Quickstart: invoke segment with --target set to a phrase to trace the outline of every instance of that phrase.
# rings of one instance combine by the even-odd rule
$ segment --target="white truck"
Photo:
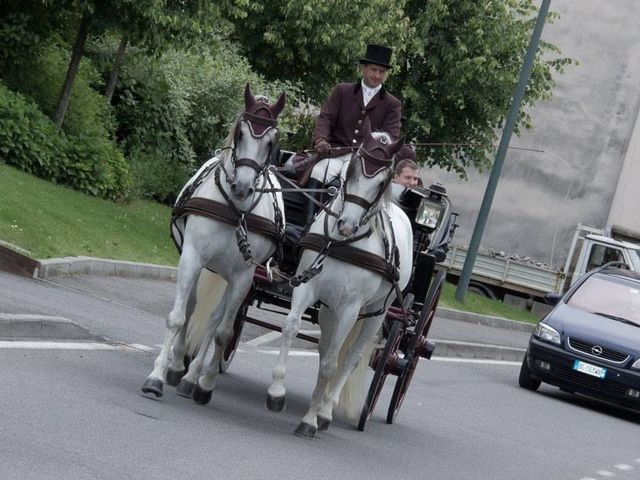
[[[591,269],[612,261],[625,262],[632,271],[640,271],[640,245],[619,240],[604,235],[603,229],[584,226],[579,224],[576,229],[565,265],[563,269],[555,269],[532,263],[519,261],[500,255],[483,252],[478,253],[471,275],[469,290],[482,294],[490,298],[503,300],[506,294],[541,301],[546,293],[563,293],[579,278]],[[446,260],[441,264],[447,271],[447,279],[456,284],[462,272],[468,248],[453,245],[449,250]]]

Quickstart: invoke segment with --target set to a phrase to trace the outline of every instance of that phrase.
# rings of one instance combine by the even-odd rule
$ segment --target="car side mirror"
[[[544,297],[545,302],[549,305],[554,306],[558,304],[562,298],[563,296],[562,294],[554,293],[546,293]]]

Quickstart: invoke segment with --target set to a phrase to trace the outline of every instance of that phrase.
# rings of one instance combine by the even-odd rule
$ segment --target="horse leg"
[[[192,398],[199,404],[206,404],[210,401],[215,384],[215,378],[220,372],[220,365],[223,354],[228,343],[232,338],[234,330],[234,323],[237,313],[251,286],[255,269],[255,266],[241,272],[229,280],[224,302],[224,308],[221,320],[217,326],[211,326],[214,333],[215,343],[213,355],[211,362],[205,372],[199,378],[194,389]]]
[[[188,329],[191,316],[194,310],[196,298],[196,286],[200,273],[195,280],[194,286],[191,290],[187,301],[185,313],[185,324],[180,330],[172,347],[172,352],[171,359],[166,376],[167,384],[177,386],[186,372],[185,363],[186,339],[186,333]]]
[[[341,400],[349,404],[342,407],[349,417],[353,415],[350,410],[354,407],[361,409],[363,405],[350,405],[362,402],[362,385],[365,379],[366,365],[358,376],[355,371],[360,362],[367,360],[362,357],[374,340],[382,322],[384,316],[379,317],[359,320],[362,324],[353,326],[359,331],[350,333],[357,335],[353,340],[349,338],[341,348],[347,350],[341,352],[335,377],[325,392],[322,406],[318,414],[318,430],[327,430],[331,422],[334,409]],[[354,383],[353,388],[357,389],[360,394],[348,395],[341,399],[340,395],[347,381]]]
[[[272,372],[272,376],[273,380],[268,389],[266,401],[266,405],[268,409],[275,412],[279,412],[284,409],[286,401],[286,390],[284,379],[286,372],[286,364],[291,345],[300,328],[302,315],[306,309],[314,303],[316,299],[315,290],[311,283],[307,283],[296,287],[293,291],[291,305],[291,309],[283,324],[279,356]]]
[[[328,385],[332,380],[337,370],[338,362],[338,356],[343,343],[347,335],[355,323],[359,308],[359,305],[342,305],[338,307],[342,310],[339,315],[335,317],[337,321],[333,326],[326,350],[319,352],[321,353],[317,378],[316,385],[312,394],[310,405],[308,410],[294,433],[301,437],[312,438],[317,430],[318,426],[318,415],[323,405],[325,393]],[[321,338],[325,336],[325,332],[321,331]]]
[[[186,305],[189,293],[192,289],[196,279],[203,266],[194,249],[188,245],[184,249],[180,258],[175,299],[173,307],[167,319],[166,324],[165,338],[160,352],[154,363],[154,368],[142,386],[143,393],[153,394],[157,397],[161,397],[163,393],[163,386],[169,362],[170,353],[176,337],[179,331],[186,324]]]
[[[212,313],[207,326],[206,332],[196,356],[191,362],[187,373],[180,382],[177,388],[177,393],[182,396],[187,397],[192,397],[197,381],[203,370],[204,362],[214,336],[216,330],[224,314],[229,296],[228,286],[221,300]]]

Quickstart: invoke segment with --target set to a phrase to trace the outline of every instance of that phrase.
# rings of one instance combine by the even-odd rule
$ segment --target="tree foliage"
[[[347,0],[273,0],[264,2],[262,12],[243,21],[235,34],[254,67],[269,78],[288,78],[301,81],[308,95],[320,103],[332,85],[340,81],[354,81],[357,77],[354,66],[368,42],[388,44],[394,48],[394,70],[389,73],[389,89],[403,100],[403,130],[414,143],[447,143],[455,146],[418,149],[418,160],[429,165],[437,164],[463,175],[468,167],[481,169],[488,166],[498,131],[509,108],[538,10],[532,0],[377,0],[373,1]],[[555,74],[571,61],[565,58],[547,58],[559,51],[551,44],[542,41],[524,101],[525,108],[550,95]],[[530,119],[523,109],[518,127],[530,127]]]
[[[407,40],[410,30],[408,20],[403,12],[404,0],[267,0],[260,3],[260,10],[246,18],[236,28],[233,38],[238,41],[254,67],[268,79],[285,79],[302,82],[309,96],[320,101],[337,81],[354,78],[355,66],[367,43],[383,42],[392,45],[400,45]]]
[[[394,68],[390,71],[386,87],[403,101],[403,133],[414,143],[448,143],[449,147],[418,147],[418,160],[428,165],[437,164],[464,175],[469,168],[486,168],[492,160],[497,136],[509,108],[538,9],[533,0],[278,0],[0,0],[0,76],[11,90],[21,91],[52,117],[64,81],[71,104],[64,128],[68,134],[107,145],[116,132],[119,145],[136,175],[136,186],[143,195],[169,202],[187,175],[218,147],[242,102],[241,88],[249,80],[256,92],[277,95],[282,87],[289,92],[288,106],[281,118],[282,144],[290,148],[303,149],[319,105],[336,82],[358,80],[357,63],[368,43],[384,43],[394,48]],[[572,60],[562,57],[554,45],[541,42],[517,128],[531,127],[527,110],[538,101],[550,97],[554,78]],[[115,81],[119,70],[111,68],[117,46],[121,46],[117,62],[124,69],[119,85],[109,82],[114,104],[97,98],[108,76]],[[90,162],[90,150],[67,148],[68,152]],[[101,155],[119,156],[110,143]],[[87,50],[82,35],[81,25],[87,26]],[[72,66],[79,72],[75,85]],[[21,73],[29,76],[29,80],[20,82]],[[88,127],[88,118],[97,125]]]
[[[493,144],[510,106],[538,10],[531,0],[432,0],[427,3],[416,0],[407,0],[406,11],[416,32],[404,52],[406,61],[400,62],[401,68],[391,82],[404,99],[405,129],[412,139],[428,143],[453,143],[455,146],[436,146],[430,149],[418,149],[418,157],[428,164],[438,164],[463,175],[467,167],[486,168],[494,151]],[[572,60],[565,58],[548,58],[549,54],[559,53],[553,45],[543,42],[539,48],[520,114],[518,128],[532,126],[525,109],[541,99],[550,98],[553,83],[553,72],[559,73]]]

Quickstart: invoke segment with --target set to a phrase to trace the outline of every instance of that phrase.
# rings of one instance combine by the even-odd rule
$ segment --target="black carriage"
[[[433,184],[428,187],[405,188],[394,184],[397,201],[410,220],[413,228],[414,246],[413,270],[410,283],[402,293],[402,300],[389,307],[382,329],[383,340],[373,353],[369,362],[374,374],[357,428],[362,431],[373,411],[387,376],[398,377],[387,413],[387,423],[392,423],[401,406],[418,362],[421,358],[430,358],[435,348],[435,343],[427,338],[444,283],[445,272],[438,269],[438,263],[444,260],[456,228],[457,213],[453,212],[446,190],[442,184]],[[249,315],[249,306],[273,312],[273,307],[290,308],[292,288],[290,282],[281,280],[295,275],[301,248],[298,243],[309,221],[309,202],[315,200],[314,204],[321,204],[337,191],[337,185],[330,186],[322,192],[298,192],[295,180],[283,178],[282,183],[287,224],[280,263],[275,267],[270,264],[256,267],[253,285],[236,318],[234,336],[223,356],[221,370],[225,371],[231,362],[240,340],[243,323],[248,322],[271,330],[282,331],[280,326]],[[307,309],[304,319],[317,324],[319,304]],[[302,340],[317,343],[318,337],[300,332],[297,336]]]

